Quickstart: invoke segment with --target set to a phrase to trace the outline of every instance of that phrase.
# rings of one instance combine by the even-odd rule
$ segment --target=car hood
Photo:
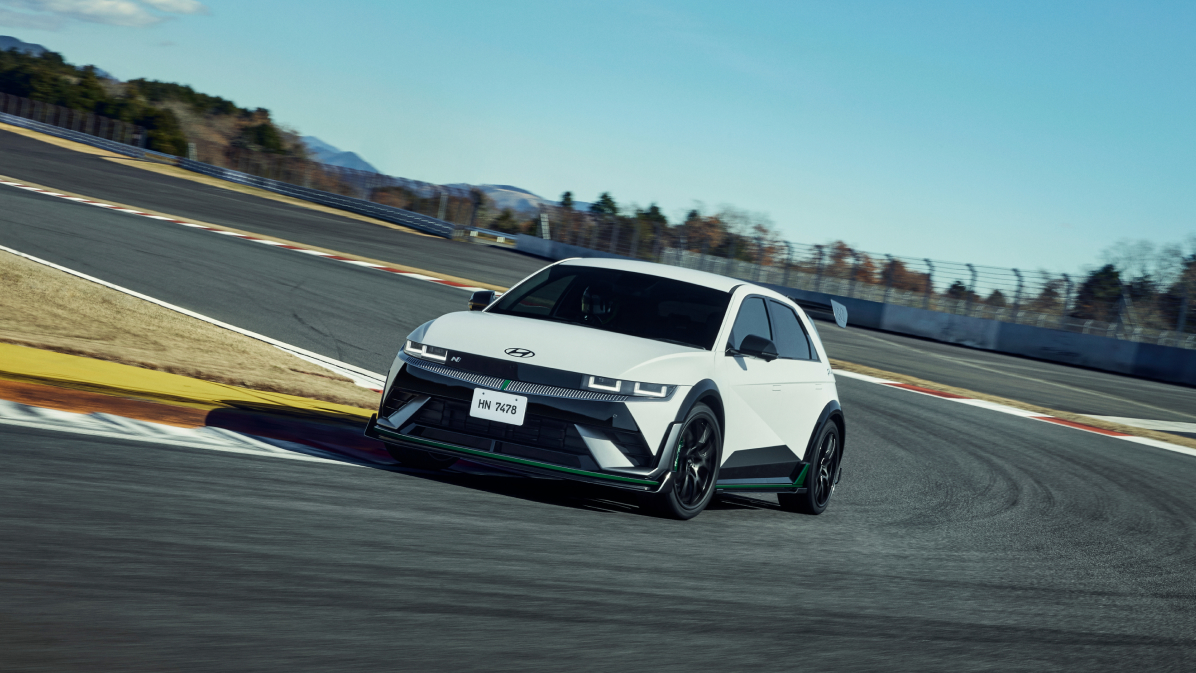
[[[638,370],[655,369],[650,364],[668,360],[710,356],[707,351],[641,338],[628,336],[575,325],[476,311],[447,314],[423,326],[411,337],[430,345],[504,360],[605,377],[624,378]],[[521,358],[506,354],[507,349],[524,349],[535,354]]]

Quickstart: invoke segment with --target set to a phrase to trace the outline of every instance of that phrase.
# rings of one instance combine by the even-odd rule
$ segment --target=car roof
[[[735,288],[745,284],[745,282],[716,274],[673,266],[635,260],[608,258],[572,258],[560,262],[561,265],[580,266],[618,270],[668,278],[714,289],[729,292]]]

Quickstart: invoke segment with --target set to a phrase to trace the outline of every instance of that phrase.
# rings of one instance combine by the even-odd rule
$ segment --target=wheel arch
[[[813,448],[818,439],[818,435],[825,423],[830,421],[835,423],[839,432],[839,443],[841,456],[846,443],[846,427],[845,418],[840,405],[837,400],[832,400],[826,404],[812,430],[802,459],[808,462]]]
[[[693,386],[679,406],[674,422],[678,423],[683,422],[694,405],[698,403],[704,403],[712,409],[718,421],[721,435],[725,439],[726,432],[725,411],[718,386],[710,379],[704,379]]]

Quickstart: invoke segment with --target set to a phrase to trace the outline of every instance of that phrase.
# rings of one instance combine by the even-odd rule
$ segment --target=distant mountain
[[[486,194],[494,203],[499,210],[509,209],[518,214],[525,215],[532,215],[539,212],[541,206],[559,206],[558,202],[544,198],[528,190],[510,185],[498,185],[492,184],[474,185],[461,183],[447,186],[467,188],[475,188]],[[589,204],[574,201],[574,210],[588,210]]]
[[[27,43],[17,38],[10,36],[0,36],[0,51],[14,50],[35,56],[40,56],[49,50],[43,46],[38,44]]]
[[[343,151],[313,136],[303,136],[301,139],[307,147],[313,158],[318,162],[358,170],[378,173],[378,170],[355,153],[350,151]]]

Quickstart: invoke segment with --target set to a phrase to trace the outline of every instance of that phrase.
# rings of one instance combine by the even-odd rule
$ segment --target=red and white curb
[[[247,235],[208,225],[200,224],[139,211],[104,202],[72,196],[20,183],[8,181],[0,181],[0,185],[8,186],[70,201],[157,220],[169,222],[192,228],[200,229],[245,240],[268,245],[273,247],[291,250],[328,259],[345,262],[356,266],[374,269],[416,280],[429,282],[473,292],[486,289],[466,284],[382,265],[353,259],[319,251]]]
[[[843,370],[834,369],[835,375],[905,390],[1002,413],[1063,426],[1192,456],[1196,456],[1196,449],[1186,447],[1162,441],[1104,429],[1060,418],[1029,411],[989,401],[972,398],[913,385],[879,378]]]

